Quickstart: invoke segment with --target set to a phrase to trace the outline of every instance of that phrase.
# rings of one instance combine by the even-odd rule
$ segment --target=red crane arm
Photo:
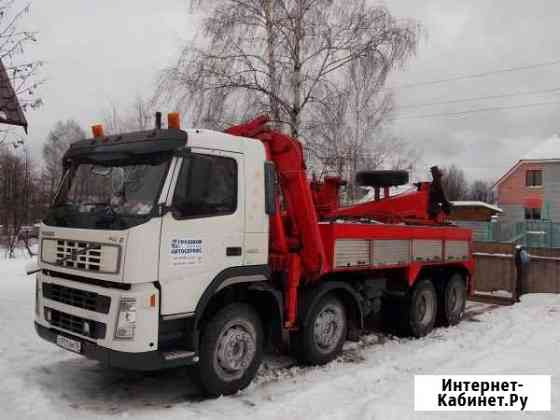
[[[285,219],[282,225],[288,248],[288,252],[298,254],[301,259],[302,269],[302,276],[306,281],[311,281],[328,271],[328,266],[322,239],[318,224],[318,219],[309,183],[307,178],[302,146],[299,141],[277,131],[269,129],[266,125],[269,121],[269,116],[260,116],[246,123],[231,127],[224,132],[229,134],[257,139],[263,142],[267,149],[269,159],[275,163],[279,181],[284,199],[285,213]],[[281,249],[282,235],[271,219],[273,237],[271,249]]]

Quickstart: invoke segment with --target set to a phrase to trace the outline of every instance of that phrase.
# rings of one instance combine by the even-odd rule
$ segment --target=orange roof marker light
[[[168,116],[168,128],[178,129],[182,128],[180,126],[180,117],[179,113],[175,112],[171,112],[173,113],[168,113],[167,118]]]
[[[92,133],[94,138],[97,138],[104,137],[104,133],[103,126],[104,125],[98,124],[91,126]]]

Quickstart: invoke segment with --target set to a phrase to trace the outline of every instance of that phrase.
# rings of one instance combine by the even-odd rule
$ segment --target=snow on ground
[[[263,367],[255,383],[238,395],[211,400],[202,400],[183,369],[146,374],[105,369],[97,363],[69,353],[39,339],[33,330],[34,281],[23,274],[26,259],[0,261],[0,419],[63,419],[126,418],[195,419],[199,420],[256,418],[277,419],[463,419],[558,419],[560,403],[560,295],[526,295],[520,304],[509,307],[495,307],[476,303],[470,304],[465,321],[457,327],[436,329],[425,339],[399,339],[371,334],[364,337],[360,343],[347,343],[345,352],[338,360],[322,368],[280,367]],[[415,374],[470,374],[552,374],[552,412],[544,413],[453,413],[414,413],[413,408],[413,378]]]
[[[476,294],[479,295],[493,296],[497,297],[512,298],[513,295],[511,291],[499,290],[486,291],[482,291],[476,290]]]

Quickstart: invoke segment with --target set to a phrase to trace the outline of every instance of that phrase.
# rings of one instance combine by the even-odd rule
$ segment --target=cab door
[[[184,157],[175,174],[168,202],[170,209],[163,217],[160,250],[159,279],[161,286],[161,314],[174,314],[194,312],[200,298],[209,284],[220,272],[229,267],[239,266],[243,264],[244,222],[244,162],[242,154],[236,153],[193,148],[191,153]]]

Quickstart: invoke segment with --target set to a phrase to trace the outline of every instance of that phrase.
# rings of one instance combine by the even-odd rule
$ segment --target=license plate
[[[76,340],[71,339],[61,335],[58,335],[56,340],[56,344],[63,348],[73,352],[80,353],[81,353],[81,342]]]

